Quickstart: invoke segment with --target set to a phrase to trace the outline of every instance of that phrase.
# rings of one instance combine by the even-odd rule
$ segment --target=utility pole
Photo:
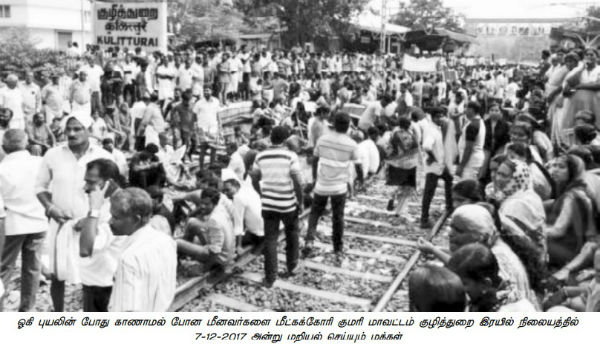
[[[85,48],[85,23],[84,25],[85,20],[85,16],[84,1],[86,1],[87,0],[82,0],[80,1],[81,7],[81,43],[80,52],[83,52]]]
[[[380,0],[382,1],[381,14],[381,27],[380,46],[380,50],[382,54],[385,54],[386,48],[386,16],[387,4],[387,0]]]

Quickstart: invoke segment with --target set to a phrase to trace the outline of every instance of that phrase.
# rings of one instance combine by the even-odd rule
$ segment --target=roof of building
[[[350,24],[362,30],[377,33],[381,33],[382,29],[382,19],[380,16],[367,12],[361,14],[350,20]],[[385,30],[386,34],[401,34],[410,31],[410,28],[390,23],[385,23]]]

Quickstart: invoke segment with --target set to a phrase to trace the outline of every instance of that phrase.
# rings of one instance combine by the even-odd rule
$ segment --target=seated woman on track
[[[451,255],[463,246],[472,243],[481,243],[490,248],[498,261],[500,268],[500,272],[503,279],[510,283],[512,288],[518,291],[527,298],[534,304],[538,303],[535,293],[531,289],[528,275],[524,265],[520,259],[504,241],[500,238],[500,234],[496,227],[496,223],[489,209],[483,205],[479,204],[469,204],[461,206],[454,211],[450,225],[451,229],[449,236],[449,252],[442,249],[422,240],[419,240],[418,246],[421,251],[432,254],[441,261],[446,264],[449,262]]]
[[[472,243],[462,247],[454,252],[447,265],[450,270],[457,274],[461,278],[470,301],[468,307],[468,312],[532,312],[536,311],[535,306],[523,295],[513,288],[506,280],[501,277],[501,269],[497,257],[490,248],[480,243]]]
[[[451,271],[444,267],[432,265],[427,265],[414,271],[409,278],[409,308],[411,312],[461,312],[465,311],[466,305],[466,298],[465,289],[460,277]]]

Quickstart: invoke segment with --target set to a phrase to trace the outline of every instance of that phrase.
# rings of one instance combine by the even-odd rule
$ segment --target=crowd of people
[[[422,239],[417,245],[433,262],[413,272],[409,282],[411,311],[600,310],[600,254],[597,231],[600,211],[600,146],[597,136],[600,95],[600,69],[597,49],[544,51],[539,66],[505,65],[451,56],[440,57],[436,72],[413,73],[403,69],[400,55],[322,53],[225,47],[221,49],[183,49],[164,54],[122,49],[95,50],[75,59],[73,66],[44,76],[27,71],[3,75],[0,91],[0,135],[2,139],[0,170],[0,226],[1,286],[12,292],[17,259],[21,254],[20,311],[34,311],[41,278],[50,284],[53,311],[65,311],[65,284],[82,286],[84,311],[167,311],[175,295],[177,264],[184,259],[200,262],[205,270],[231,271],[236,257],[250,244],[263,249],[266,287],[297,273],[299,259],[313,256],[317,225],[331,199],[333,253],[339,263],[344,259],[344,213],[347,198],[358,192],[369,192],[367,180],[379,176],[390,186],[388,209],[403,217],[407,211],[398,200],[408,194],[422,195],[420,228],[431,228],[430,207],[440,178],[444,181],[445,203],[450,219],[449,247],[438,247]],[[219,114],[226,105],[249,103],[248,124],[239,124],[227,135]],[[279,274],[277,252],[280,224],[286,236],[286,274]],[[309,211],[307,232],[301,245],[299,220],[305,209]]]

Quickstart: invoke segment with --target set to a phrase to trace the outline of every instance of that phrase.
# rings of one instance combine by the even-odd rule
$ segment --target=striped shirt
[[[114,284],[109,305],[109,312],[166,312],[175,297],[177,261],[176,245],[173,239],[148,225],[146,225],[125,239],[114,278]]]
[[[260,170],[261,174],[260,188],[261,192],[262,210],[284,213],[290,212],[296,210],[297,201],[291,175],[301,175],[299,159],[295,153],[286,149],[281,146],[272,146],[272,147],[258,154],[254,164],[254,168]]]
[[[318,141],[313,153],[315,157],[319,158],[317,174],[317,179],[314,192],[322,196],[343,194],[347,192],[347,184],[350,180],[350,171],[354,161],[358,160],[357,154],[358,144],[347,135],[333,132],[321,137]]]

